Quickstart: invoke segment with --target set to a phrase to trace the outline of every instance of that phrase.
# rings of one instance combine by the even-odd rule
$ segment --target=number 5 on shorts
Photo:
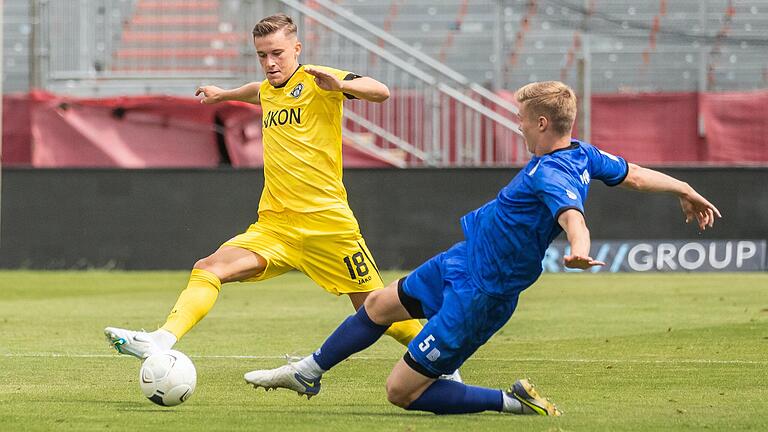
[[[434,336],[430,334],[423,342],[419,343],[418,348],[419,346],[420,351],[424,352],[428,350],[430,347],[430,342],[436,341],[435,340]]]

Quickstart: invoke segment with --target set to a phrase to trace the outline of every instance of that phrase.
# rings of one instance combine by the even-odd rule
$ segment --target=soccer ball
[[[193,394],[196,386],[196,370],[191,360],[184,354],[175,350],[169,350],[150,355],[142,364],[139,377],[140,387],[144,395],[153,402],[162,406],[173,406],[181,404]]]

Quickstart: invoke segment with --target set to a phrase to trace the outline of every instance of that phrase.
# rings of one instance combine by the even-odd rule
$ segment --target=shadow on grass
[[[173,409],[177,407],[162,407],[151,403],[139,402],[114,401],[109,403],[116,406],[116,411],[145,412],[159,412],[173,414],[183,413],[187,410],[182,411],[178,409]]]
[[[298,419],[302,417],[309,419],[326,418],[333,419],[337,419],[339,415],[352,418],[360,417],[395,418],[448,418],[445,416],[437,416],[434,414],[426,412],[401,410],[386,408],[387,412],[383,412],[381,408],[372,407],[372,409],[362,408],[358,405],[351,405],[335,404],[330,411],[328,406],[318,407],[312,407],[311,409],[292,407],[258,406],[243,407],[242,412],[249,413],[257,413],[261,415],[289,416],[294,419]],[[493,412],[469,414],[466,415],[482,415],[499,416],[501,413]]]

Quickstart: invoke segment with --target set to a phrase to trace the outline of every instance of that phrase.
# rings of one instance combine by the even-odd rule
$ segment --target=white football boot
[[[283,388],[296,391],[299,396],[306,395],[308,399],[318,394],[321,388],[320,377],[315,379],[304,377],[292,364],[288,364],[275,369],[265,370],[256,370],[246,373],[244,376],[245,381],[257,388],[262,387],[268,390],[279,388]]]
[[[104,328],[104,333],[109,344],[121,354],[134,356],[140,359],[145,359],[153,353],[164,350],[147,332],[141,331],[134,331],[111,327]]]

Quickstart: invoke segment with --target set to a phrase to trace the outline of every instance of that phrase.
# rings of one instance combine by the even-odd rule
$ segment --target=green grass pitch
[[[197,391],[187,403],[174,408],[157,407],[143,397],[137,384],[139,361],[113,353],[102,337],[105,325],[152,329],[160,325],[187,279],[187,272],[0,272],[0,430],[56,430],[207,431],[211,430],[374,431],[518,430],[523,431],[679,431],[768,430],[768,274],[546,275],[522,296],[517,311],[508,324],[461,369],[467,383],[502,388],[521,377],[528,377],[565,412],[561,418],[520,417],[492,413],[458,416],[442,416],[404,411],[387,403],[383,386],[389,371],[404,349],[388,337],[326,374],[322,393],[310,401],[286,390],[267,393],[247,386],[241,378],[247,370],[280,366],[283,354],[302,355],[313,351],[352,310],[348,300],[327,294],[298,272],[260,284],[226,284],[214,310],[175,347],[191,356],[198,370]],[[392,280],[401,274],[388,271],[384,279]]]

